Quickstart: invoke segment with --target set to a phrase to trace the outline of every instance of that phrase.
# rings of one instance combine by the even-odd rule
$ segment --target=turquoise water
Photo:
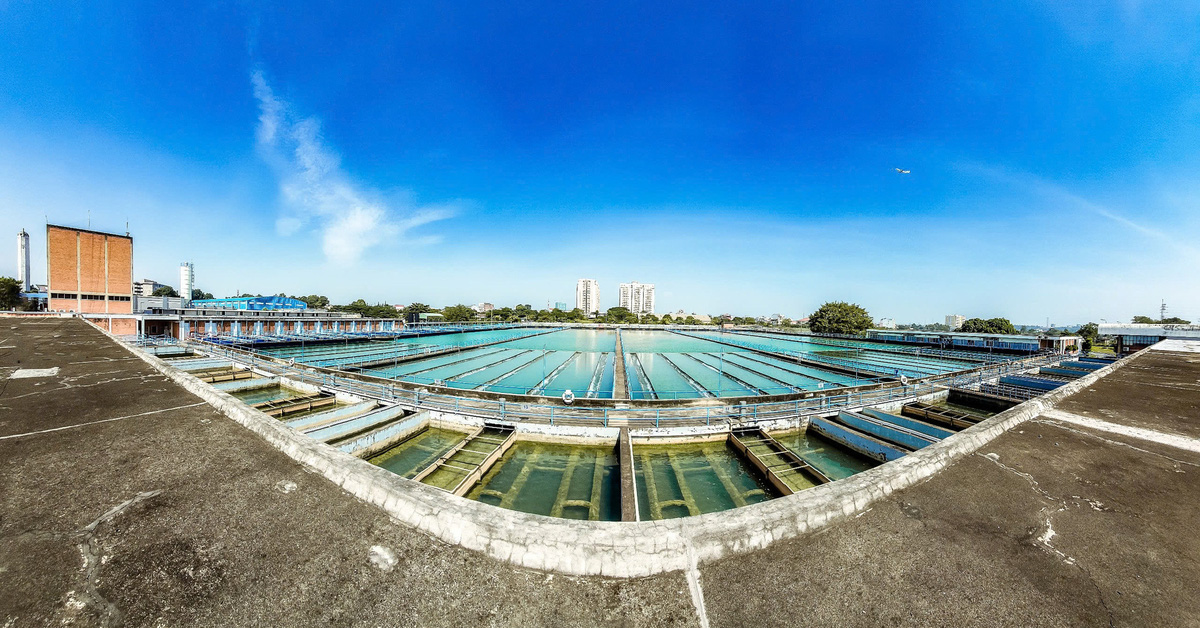
[[[616,332],[605,330],[560,330],[559,331],[505,343],[505,347],[528,349],[567,351],[602,352],[615,352]]]
[[[814,360],[824,356],[844,360],[889,372],[893,369],[904,369],[927,374],[938,374],[967,368],[971,365],[959,361],[870,350],[870,343],[846,342],[855,343],[853,347],[829,345],[796,337],[773,337],[747,332],[694,332],[701,336],[730,343],[759,347],[770,351],[785,352],[789,351],[815,355]]]
[[[631,368],[627,367],[628,378],[633,379],[636,375],[639,380],[637,396],[631,395],[633,399],[672,399],[697,398],[705,396],[699,389],[688,381],[662,354],[650,353],[633,353],[628,355]],[[645,377],[645,381],[640,377],[643,373]],[[636,368],[640,363],[641,369]]]
[[[667,331],[647,330],[621,330],[623,352],[630,353],[667,353],[700,352],[745,351],[740,347],[732,347]]]
[[[631,399],[683,399],[769,395],[828,389],[871,382],[902,369],[909,374],[939,374],[968,367],[961,361],[872,350],[873,343],[836,340],[848,346],[797,337],[785,337],[753,332],[674,332],[666,330],[624,330],[620,331]],[[579,398],[611,398],[615,375],[617,333],[610,330],[582,330],[507,329],[438,335],[381,342],[356,341],[338,344],[268,349],[263,353],[336,367],[343,362],[349,366],[369,360],[384,360],[384,365],[364,369],[367,374],[417,384],[434,384],[500,393],[560,396],[568,389]],[[788,357],[776,355],[792,351],[815,361],[830,360],[830,368],[863,369],[858,376],[797,363]],[[490,343],[494,344],[425,358],[413,352]],[[392,367],[385,364],[388,359],[398,360]],[[397,362],[407,354],[408,362]]]
[[[460,364],[467,365],[470,361],[483,356],[493,355],[506,351],[495,346],[467,350],[421,360],[408,362],[390,367],[386,366],[367,369],[366,373],[381,377],[393,377],[411,374],[419,374],[431,371],[437,367],[452,364]]]
[[[526,394],[545,381],[560,367],[577,354],[575,352],[565,351],[533,351],[541,356],[525,366],[504,376],[493,384],[487,386],[487,390],[509,391]],[[484,384],[491,380],[481,380],[480,385]]]
[[[439,380],[447,380],[480,369],[484,372],[509,369],[516,365],[511,363],[515,360],[527,360],[535,354],[527,350],[505,350],[497,352],[490,351],[474,356],[466,361],[453,363],[426,370],[420,370],[408,376],[401,377],[402,380],[424,383],[430,383]],[[419,368],[420,363],[412,363]],[[474,379],[474,374],[466,376]]]

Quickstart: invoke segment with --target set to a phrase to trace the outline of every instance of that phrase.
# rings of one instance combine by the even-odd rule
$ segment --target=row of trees
[[[860,334],[873,326],[873,320],[867,311],[859,305],[839,301],[825,303],[810,316],[808,324],[812,332],[855,335]],[[989,319],[973,318],[965,321],[958,331],[970,333],[1003,334],[1009,335],[1018,334],[1017,330],[1007,318],[993,318]],[[934,323],[929,325],[903,325],[902,329],[929,331],[951,331],[947,325]]]
[[[988,319],[972,318],[967,320],[962,324],[957,331],[968,333],[1003,334],[1008,335],[1014,335],[1018,333],[1017,330],[1009,320],[1005,318],[994,318]]]
[[[1154,319],[1150,317],[1138,315],[1132,318],[1132,323],[1147,324],[1190,324],[1190,321],[1177,317],[1171,317],[1160,319]]]

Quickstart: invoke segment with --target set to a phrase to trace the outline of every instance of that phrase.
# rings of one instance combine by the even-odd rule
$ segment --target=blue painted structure
[[[999,383],[1046,391],[1053,390],[1063,385],[1064,382],[1027,376],[1013,375],[1009,375],[1000,377]]]
[[[820,417],[812,417],[810,426],[815,432],[870,458],[881,462],[885,462],[903,457],[906,452],[888,443],[833,421]]]
[[[1088,372],[1081,370],[1062,368],[1042,367],[1038,369],[1039,373],[1074,378],[1079,378],[1087,374]]]
[[[1089,371],[1093,371],[1101,369],[1109,364],[1094,363],[1081,360],[1076,360],[1074,361],[1061,362],[1059,366],[1075,369],[1081,369]]]
[[[934,443],[939,439],[878,420],[857,412],[841,411],[836,418],[840,423],[877,438],[912,450],[917,450]]]
[[[897,415],[870,408],[864,408],[861,413],[873,418],[924,434],[938,440],[941,440],[954,434],[954,431],[932,425],[907,417]]]
[[[232,298],[191,300],[191,307],[205,309],[219,309],[261,311],[296,310],[302,310],[307,309],[307,304],[303,301],[287,297],[269,296],[261,297],[242,297]]]

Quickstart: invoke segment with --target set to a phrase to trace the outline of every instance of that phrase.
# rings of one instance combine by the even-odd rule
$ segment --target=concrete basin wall
[[[360,459],[310,439],[153,356],[127,346],[130,351],[294,459],[320,473],[351,494],[386,511],[392,518],[443,540],[524,567],[567,574],[636,577],[686,569],[696,560],[703,562],[746,551],[764,548],[776,541],[796,537],[861,512],[877,500],[924,479],[1014,427],[1046,411],[1056,403],[1128,363],[1130,357],[1070,383],[1042,397],[1026,402],[917,452],[852,477],[751,506],[692,517],[662,521],[614,522],[575,521],[527,514],[468,500],[400,477]]]

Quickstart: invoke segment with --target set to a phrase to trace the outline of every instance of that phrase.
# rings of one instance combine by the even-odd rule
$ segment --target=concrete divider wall
[[[924,479],[958,459],[973,452],[1011,428],[1038,415],[1061,400],[1129,362],[1129,358],[1084,377],[903,458],[840,481],[805,490],[794,495],[728,511],[662,521],[622,522],[577,521],[526,514],[464,499],[404,478],[306,437],[153,356],[127,346],[130,351],[294,459],[320,473],[356,497],[384,509],[391,517],[440,539],[524,567],[576,575],[637,577],[689,568],[689,550],[702,562],[735,553],[764,548],[776,541],[801,535],[860,512],[877,500]]]

